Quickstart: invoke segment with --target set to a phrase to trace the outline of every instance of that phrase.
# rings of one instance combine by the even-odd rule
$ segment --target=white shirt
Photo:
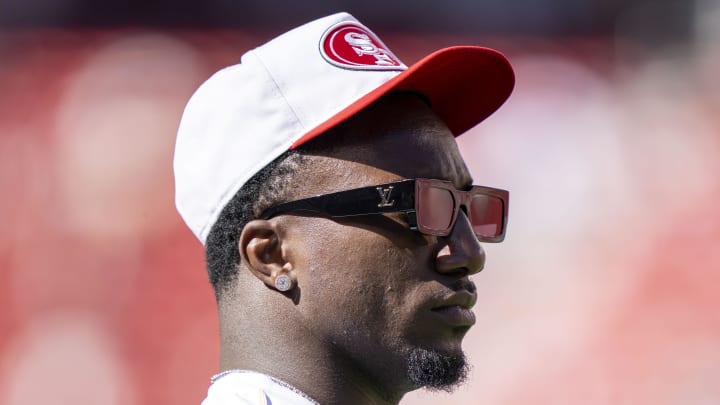
[[[229,370],[215,376],[211,379],[212,383],[208,391],[208,395],[201,405],[320,405],[301,391],[287,383],[261,373],[245,370]]]

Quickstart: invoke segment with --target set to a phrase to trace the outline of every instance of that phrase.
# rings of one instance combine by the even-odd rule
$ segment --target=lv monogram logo
[[[389,186],[388,188],[376,187],[377,190],[380,196],[380,202],[377,207],[390,207],[394,205],[395,201],[390,199],[391,192],[394,187],[395,186]]]

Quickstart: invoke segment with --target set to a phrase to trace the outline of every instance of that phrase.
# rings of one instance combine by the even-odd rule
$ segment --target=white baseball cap
[[[407,68],[376,35],[349,14],[339,13],[300,26],[243,55],[240,63],[220,70],[201,85],[188,102],[179,125],[174,158],[177,209],[188,226],[203,244],[223,208],[240,188],[256,173],[286,151],[299,146],[352,116],[389,92],[399,90],[417,91],[427,96],[433,110],[456,136],[478,124],[502,105],[509,96],[514,85],[514,73],[507,59],[496,50],[472,46],[450,47],[435,52]]]

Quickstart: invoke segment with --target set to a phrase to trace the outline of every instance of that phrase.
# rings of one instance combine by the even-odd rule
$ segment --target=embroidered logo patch
[[[321,54],[328,62],[339,67],[360,70],[405,70],[406,66],[367,28],[355,22],[345,21],[330,27],[321,38],[320,47]]]

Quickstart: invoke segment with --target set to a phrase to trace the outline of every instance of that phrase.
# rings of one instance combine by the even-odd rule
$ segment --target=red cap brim
[[[512,67],[503,54],[492,49],[472,46],[458,46],[439,50],[424,58],[393,78],[359,99],[340,112],[302,136],[290,147],[293,149],[318,136],[356,114],[387,93],[394,91],[416,91],[424,94],[430,99],[432,110],[442,119],[455,136],[462,134],[482,121],[498,109],[507,99],[513,90],[515,78]]]

